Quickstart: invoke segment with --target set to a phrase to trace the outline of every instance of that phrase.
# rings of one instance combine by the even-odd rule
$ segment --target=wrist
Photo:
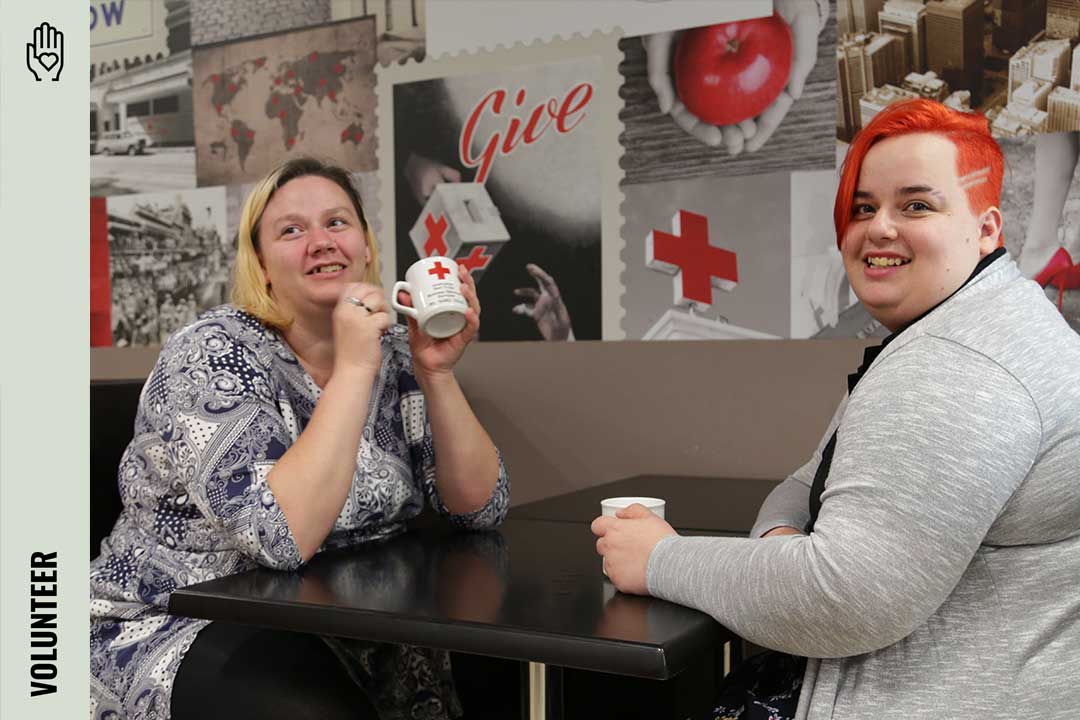
[[[447,388],[457,386],[456,378],[452,369],[430,371],[426,371],[414,366],[414,372],[416,380],[422,391],[426,394],[430,391],[437,391]]]
[[[336,363],[324,389],[324,392],[332,387],[345,389],[368,391],[374,382],[378,372],[377,368],[350,363]]]

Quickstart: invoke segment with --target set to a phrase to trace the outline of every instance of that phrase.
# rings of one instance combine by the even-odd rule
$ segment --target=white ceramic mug
[[[664,520],[666,502],[662,499],[647,497],[615,497],[605,499],[601,501],[602,511],[602,515],[609,516],[615,516],[617,510],[627,507],[633,504],[640,504]]]
[[[642,505],[662,519],[665,519],[665,512],[666,502],[662,499],[648,497],[643,497],[628,496],[626,497],[614,497],[601,500],[602,516],[615,516],[618,510],[627,507],[636,503]],[[602,570],[605,576],[608,575],[602,565]]]
[[[405,275],[405,280],[396,282],[391,293],[391,303],[394,309],[415,319],[421,331],[434,338],[447,338],[460,332],[466,325],[465,313],[468,305],[462,293],[457,264],[450,257],[432,256],[419,260],[409,267]],[[398,301],[398,293],[403,290],[409,293],[413,307],[402,306]]]

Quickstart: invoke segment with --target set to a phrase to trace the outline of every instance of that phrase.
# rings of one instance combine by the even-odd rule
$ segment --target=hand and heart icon
[[[26,43],[26,64],[28,69],[33,75],[36,81],[40,82],[46,79],[50,79],[55,82],[59,80],[64,64],[64,42],[63,33],[45,21],[33,29],[33,42]]]

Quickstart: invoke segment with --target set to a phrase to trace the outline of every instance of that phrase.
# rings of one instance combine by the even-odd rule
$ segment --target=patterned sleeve
[[[490,498],[484,506],[470,513],[456,514],[447,509],[439,495],[435,478],[435,456],[432,435],[424,397],[413,374],[411,358],[403,362],[399,375],[399,389],[402,418],[414,476],[419,482],[430,505],[439,513],[449,518],[454,525],[468,529],[488,529],[499,525],[506,516],[509,505],[509,478],[501,455],[497,448],[498,462],[498,480]]]
[[[205,319],[172,337],[163,349],[141,400],[147,431],[161,440],[151,447],[153,464],[167,468],[172,484],[184,486],[188,495],[209,524],[212,535],[206,542],[212,547],[235,550],[256,563],[276,569],[295,569],[303,562],[285,518],[267,482],[267,474],[295,439],[296,429],[281,412],[275,400],[269,358],[259,352],[263,336],[233,316]]]

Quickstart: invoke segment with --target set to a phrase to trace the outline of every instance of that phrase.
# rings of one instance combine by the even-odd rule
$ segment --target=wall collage
[[[481,341],[883,337],[887,332],[861,307],[847,284],[831,221],[838,167],[852,133],[889,102],[919,95],[988,116],[1005,152],[1005,245],[1030,278],[1063,254],[1080,263],[1080,183],[1072,182],[1080,146],[1080,14],[1047,0],[732,0],[708,4],[681,0],[511,1],[457,0],[92,0],[90,91],[91,346],[156,346],[208,308],[227,301],[241,203],[255,180],[289,158],[313,154],[352,171],[380,246],[382,282],[387,288],[420,256],[448,254],[473,272],[484,311]],[[756,93],[717,95],[704,76],[716,33],[738,34],[738,44],[773,72]],[[1046,286],[1072,328],[1080,332],[1080,289]]]

